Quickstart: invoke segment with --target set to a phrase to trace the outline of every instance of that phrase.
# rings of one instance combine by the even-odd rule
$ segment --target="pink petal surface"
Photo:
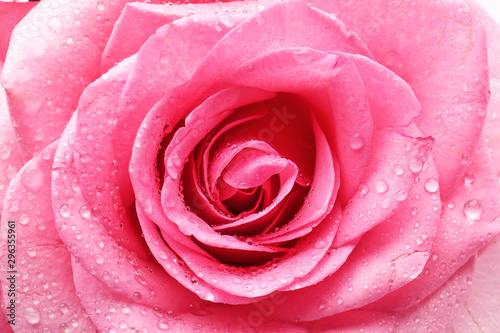
[[[6,98],[4,89],[0,85],[0,203],[2,203],[10,183],[18,171],[24,164],[14,131],[13,129],[8,111]],[[7,324],[7,318],[5,317],[3,296],[2,294],[0,302],[0,331],[5,332],[10,332],[12,331],[9,324]],[[0,217],[2,216],[3,204],[0,204]],[[5,283],[2,279],[1,283],[2,287]]]
[[[0,62],[4,63],[11,35],[14,28],[21,20],[34,6],[38,4],[37,2],[21,3],[1,2],[0,5]]]
[[[217,30],[225,30],[231,27],[239,21],[241,17],[247,16],[251,13],[264,9],[269,1],[235,1],[237,2],[221,3],[223,2],[192,5],[165,3],[158,5],[147,3],[133,2],[127,4],[124,8],[122,13],[116,23],[102,56],[101,67],[101,72],[104,73],[117,63],[137,52],[150,36],[154,34],[159,28],[178,19],[191,15],[198,17],[202,17],[208,15],[219,14],[215,24]]]
[[[400,333],[408,333],[441,332],[453,332],[452,323],[459,307],[467,298],[467,293],[474,270],[474,258],[467,262],[447,280],[445,284],[429,296],[414,307],[399,312],[395,332]],[[461,330],[454,332],[467,333]]]
[[[56,144],[54,143],[41,152],[42,153],[27,163],[16,176],[10,186],[3,204],[4,209],[2,219],[2,261],[7,263],[7,240],[10,245],[13,238],[7,236],[15,234],[15,259],[12,266],[3,265],[1,269],[2,282],[14,276],[16,307],[15,324],[14,329],[21,331],[37,331],[48,330],[53,331],[63,329],[71,330],[76,327],[86,330],[94,330],[94,326],[83,309],[77,296],[77,292],[73,284],[70,260],[70,255],[59,236],[55,227],[50,196],[50,178],[54,153]],[[3,289],[3,298],[6,302],[13,298],[9,296],[10,288],[4,284]],[[13,225],[14,233],[8,231],[9,225]]]
[[[439,167],[440,181],[443,197],[447,196],[456,184],[456,180],[463,175],[479,144],[489,93],[486,60],[485,35],[480,23],[471,16],[468,8],[462,1],[444,2],[377,1],[342,1],[314,0],[314,5],[328,12],[333,13],[364,40],[377,61],[397,74],[412,87],[422,106],[423,114],[418,123],[424,134],[437,138],[435,151],[436,161]]]
[[[436,176],[437,169],[432,159],[428,159],[418,182],[408,194],[406,198],[390,218],[372,229],[361,238],[353,251],[340,269],[317,284],[297,290],[287,292],[288,303],[277,308],[274,317],[283,320],[315,320],[364,306],[384,296],[393,292],[402,286],[415,279],[422,270],[430,255],[431,248],[437,228],[437,221],[439,217],[439,198],[436,193],[427,191],[425,187],[426,180]],[[318,262],[322,266],[329,262],[327,258],[324,263]],[[305,302],[308,307],[301,307]]]
[[[470,287],[468,294],[468,298],[460,304],[458,311],[452,326],[455,332],[471,333],[482,332],[496,332],[500,330],[500,292],[498,287],[500,284],[500,243],[498,235],[495,240],[485,248],[480,251],[477,257],[475,271],[471,280],[467,280]]]
[[[2,75],[2,81],[7,92],[16,131],[20,138],[20,144],[24,157],[29,158],[39,152],[61,134],[72,113],[76,108],[79,97],[84,88],[98,76],[100,57],[106,41],[119,14],[126,1],[105,2],[69,3],[58,0],[49,0],[34,8],[15,29]]]
[[[434,142],[434,138],[415,138],[403,136],[399,133],[390,130],[375,132],[372,144],[373,148],[362,185],[357,190],[345,209],[339,230],[336,237],[336,244],[339,245],[357,238],[375,226],[383,222],[393,214],[416,184],[416,179],[430,155]],[[432,177],[437,184],[437,174]]]
[[[381,300],[377,307],[403,308],[414,304],[420,301],[442,285],[446,280],[472,257],[476,254],[479,249],[489,243],[498,232],[500,228],[498,221],[500,205],[497,199],[499,194],[499,187],[495,170],[483,144],[476,154],[463,179],[464,185],[456,188],[442,203],[441,218],[433,245],[430,258],[422,272],[415,280]]]

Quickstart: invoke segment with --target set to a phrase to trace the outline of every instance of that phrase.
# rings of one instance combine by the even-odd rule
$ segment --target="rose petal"
[[[483,246],[489,243],[500,228],[498,221],[500,210],[500,204],[497,199],[500,193],[495,171],[488,156],[484,144],[476,154],[463,179],[464,185],[455,188],[453,192],[443,203],[441,219],[431,253],[431,258],[418,278],[381,300],[379,305],[402,308],[410,306],[420,301],[442,285]]]
[[[54,143],[25,165],[12,182],[3,205],[1,251],[4,264],[0,269],[2,280],[12,283],[3,285],[3,298],[7,305],[12,298],[16,300],[15,310],[16,314],[14,320],[16,330],[28,331],[37,330],[58,330],[62,327],[72,327],[76,325],[82,329],[94,330],[94,327],[81,305],[72,278],[72,269],[70,263],[70,253],[65,247],[55,228],[50,195],[50,177],[56,144]],[[14,252],[7,252],[8,245],[14,245]],[[14,253],[12,261],[8,260],[8,253]],[[13,288],[16,296],[11,296]],[[7,267],[7,262],[13,264]]]
[[[492,160],[496,170],[500,170],[500,137],[499,133],[500,123],[500,45],[498,42],[500,39],[500,27],[498,23],[492,19],[490,16],[476,1],[466,1],[472,13],[485,28],[487,37],[486,41],[488,49],[488,63],[491,94],[491,98],[488,105],[488,111],[483,132],[484,137],[488,139]]]
[[[469,287],[469,282],[474,270],[474,259],[471,259],[448,279],[444,285],[434,292],[430,296],[411,308],[399,312],[395,333],[422,333],[431,331],[444,332],[450,329],[453,319],[457,312],[457,308],[467,299],[467,291]]]
[[[0,2],[0,22],[2,22],[0,26],[0,63],[4,63],[11,35],[14,28],[21,20],[34,6],[38,4],[37,2],[22,3]],[[0,73],[1,71],[1,65],[0,67]]]
[[[390,69],[411,86],[422,106],[423,113],[418,123],[424,134],[434,136],[437,141],[434,150],[439,169],[441,190],[443,197],[447,196],[456,184],[456,180],[464,173],[478,147],[485,115],[488,98],[488,84],[485,41],[484,31],[478,21],[473,18],[467,6],[462,1],[446,2],[410,2],[371,0],[341,2],[325,0],[314,0],[313,5],[330,13],[334,13],[366,42],[378,62]]]
[[[208,15],[218,14],[219,19],[216,28],[218,30],[226,30],[225,25],[233,25],[240,20],[241,13],[247,16],[251,13],[265,8],[267,1],[234,1],[228,4],[220,2],[216,3],[192,5],[165,3],[159,5],[147,3],[141,3],[137,2],[129,3],[125,6],[121,15],[115,25],[102,56],[101,67],[101,73],[104,73],[117,63],[137,52],[150,36],[154,34],[159,28],[178,19],[191,15],[198,17],[202,17]]]
[[[94,206],[90,205],[84,193],[85,189],[78,175],[74,169],[76,152],[74,150],[74,142],[77,112],[62,135],[54,161],[54,171],[52,175],[52,204],[54,208],[57,229],[67,248],[75,259],[90,273],[102,283],[115,292],[121,294],[124,299],[134,300],[138,303],[157,306],[163,309],[171,307],[182,310],[192,298],[197,298],[188,291],[179,287],[173,278],[167,273],[148,252],[148,247],[140,235],[137,222],[133,217],[132,212],[124,211],[117,201],[113,206]],[[165,299],[164,294],[173,295]],[[139,293],[140,300],[136,299]]]
[[[2,75],[2,81],[8,96],[11,115],[15,124],[23,156],[28,159],[60,136],[72,113],[76,108],[78,100],[84,88],[98,76],[100,57],[106,41],[118,16],[126,1],[102,2],[92,1],[83,5],[79,3],[68,3],[58,0],[49,0],[29,12],[14,31]]]
[[[203,64],[194,74],[180,97],[187,106],[204,99],[213,94],[212,90],[206,88],[238,67],[248,59],[252,59],[265,53],[292,47],[307,47],[321,51],[331,50],[333,44],[338,52],[348,52],[363,55],[372,58],[371,54],[360,39],[355,35],[342,23],[335,18],[313,8],[302,2],[293,0],[278,3],[265,9],[251,18],[244,21],[227,34],[210,52],[204,60]],[[216,85],[212,88],[217,91],[221,89]],[[305,36],[314,36],[314,38],[305,38]],[[228,48],[232,52],[227,52]],[[242,39],[245,43],[241,44]]]
[[[452,326],[456,332],[472,332],[476,331],[491,332],[495,332],[500,330],[500,297],[498,285],[500,285],[500,262],[499,258],[500,250],[500,239],[497,235],[496,240],[480,251],[477,257],[476,264],[476,269],[472,279],[467,281],[470,286],[469,294],[467,300],[461,304]]]
[[[345,208],[342,221],[336,237],[336,244],[341,245],[346,242],[357,238],[375,226],[383,222],[392,215],[415,185],[415,179],[420,173],[431,151],[434,142],[433,138],[414,138],[405,136],[391,130],[375,132],[372,144],[373,149],[363,182]]]
[[[389,219],[375,227],[364,235],[346,261],[338,271],[327,277],[323,281],[302,289],[287,292],[288,302],[276,309],[274,317],[283,320],[298,320],[305,321],[314,320],[364,306],[397,289],[415,279],[421,271],[429,257],[435,234],[440,213],[439,208],[439,196],[426,190],[425,185],[426,180],[437,176],[437,171],[432,159],[429,158],[421,173],[421,177],[399,207]],[[307,301],[308,307],[299,306]],[[377,311],[386,309],[375,308]]]

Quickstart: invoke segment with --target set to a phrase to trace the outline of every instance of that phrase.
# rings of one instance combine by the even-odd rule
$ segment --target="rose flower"
[[[0,189],[3,200],[0,240],[3,332],[355,332],[467,332],[474,323],[491,332],[499,325],[479,306],[491,281],[493,259],[479,250],[492,242],[499,231],[500,195],[497,173],[500,167],[498,71],[500,28],[476,3],[459,1],[360,1],[300,0],[210,3],[161,3],[44,0],[37,4],[1,4],[2,28],[1,116]],[[499,303],[498,291],[492,290],[491,309]]]

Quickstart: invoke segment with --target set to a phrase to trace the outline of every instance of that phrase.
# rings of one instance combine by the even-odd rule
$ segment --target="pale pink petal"
[[[21,20],[38,2],[19,3],[5,2],[0,2],[0,63],[4,62],[7,51],[9,44],[11,35],[14,28]]]
[[[373,148],[364,178],[351,200],[345,208],[342,220],[335,241],[338,246],[362,236],[366,232],[390,217],[406,198],[417,182],[416,178],[421,172],[430,154],[434,142],[433,138],[414,138],[405,136],[391,130],[375,132],[372,144]],[[437,178],[434,178],[437,187]]]
[[[168,3],[156,4],[133,2],[126,5],[121,15],[117,21],[106,46],[103,52],[101,64],[101,73],[104,73],[117,63],[139,51],[139,50],[149,37],[155,33],[159,28],[178,19],[191,15],[202,17],[206,15],[218,14],[216,20],[215,26],[217,30],[222,31],[235,24],[240,20],[240,17],[244,17],[264,8],[269,1],[236,1],[228,4],[220,2],[215,3],[191,5]],[[190,49],[189,57],[193,56],[191,53],[194,49]]]
[[[422,272],[415,280],[379,301],[379,307],[400,308],[411,306],[425,298],[442,285],[482,247],[490,242],[500,229],[498,218],[500,211],[500,204],[498,200],[500,193],[496,174],[484,144],[476,154],[465,175],[462,179],[462,186],[456,187],[452,193],[442,203],[441,219],[431,252],[431,256]]]
[[[437,139],[434,153],[439,170],[442,193],[444,197],[448,195],[464,173],[478,146],[486,111],[486,104],[489,97],[484,29],[471,15],[467,6],[461,1],[444,2],[422,1],[413,2],[380,0],[344,1],[314,0],[313,5],[334,14],[362,38],[378,62],[390,69],[411,86],[422,106],[423,113],[417,122],[425,135],[431,135]]]
[[[0,88],[0,203],[2,202],[8,187],[11,180],[22,166],[24,164],[18,144],[17,138],[13,129],[8,109],[5,91],[1,85]],[[2,213],[2,205],[0,204],[0,217]]]
[[[468,294],[468,298],[460,304],[459,311],[455,318],[452,326],[455,332],[471,333],[482,332],[496,332],[500,331],[500,288],[497,287],[500,285],[500,239],[497,235],[496,240],[480,251],[477,257],[475,271],[471,280],[467,280],[470,287]]]
[[[56,0],[48,0],[35,7],[20,23],[13,32],[12,38],[2,74],[2,81],[6,90],[16,131],[20,138],[20,143],[23,154],[28,159],[60,136],[73,111],[76,109],[79,97],[86,86],[98,77],[101,55],[113,26],[127,0],[109,2],[90,1],[85,3]]]
[[[24,164],[14,131],[12,127],[10,118],[6,102],[5,92],[2,86],[0,86],[0,217],[2,216],[3,202],[6,193],[10,182]],[[0,331],[5,332],[12,332],[10,325],[7,324],[7,318],[5,318],[4,308],[5,304],[3,300],[3,293],[0,297]],[[2,287],[6,282],[0,281]]]
[[[483,134],[488,141],[492,157],[493,163],[497,171],[500,171],[500,83],[500,27],[498,23],[492,19],[488,13],[475,1],[467,0],[466,2],[469,6],[474,16],[479,20],[486,30],[488,53],[488,58],[491,98],[488,105],[488,112],[486,118]]]
[[[3,298],[7,305],[13,297],[10,293],[14,291],[16,300],[15,311],[15,329],[24,332],[48,330],[53,331],[77,326],[86,330],[94,330],[94,326],[83,309],[77,296],[77,291],[73,283],[69,252],[60,238],[55,227],[50,194],[51,186],[50,179],[54,152],[57,145],[54,143],[25,165],[12,182],[3,205],[1,250],[2,254],[2,262],[7,263],[1,267],[2,281],[11,281],[11,285],[3,285]],[[13,252],[8,251],[8,245],[14,245]],[[14,258],[9,258],[8,254],[13,254]]]
[[[455,332],[466,333],[467,331],[460,330],[456,331],[452,330],[452,322],[457,313],[457,309],[467,300],[467,291],[470,285],[471,277],[474,271],[474,259],[470,259],[446,281],[444,285],[434,292],[428,297],[411,308],[403,310],[399,312],[395,332],[400,333],[417,333],[440,332]],[[481,330],[472,332],[486,332]]]

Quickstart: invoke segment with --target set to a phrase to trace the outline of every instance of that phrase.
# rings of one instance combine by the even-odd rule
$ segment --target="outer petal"
[[[52,144],[22,168],[11,184],[4,203],[4,213],[2,217],[2,237],[1,241],[2,261],[7,264],[1,266],[2,281],[12,282],[3,288],[3,297],[6,303],[10,305],[12,300],[16,300],[15,306],[16,314],[13,329],[26,332],[47,330],[54,331],[64,329],[71,331],[75,329],[95,330],[81,305],[73,282],[70,261],[70,254],[62,242],[55,228],[50,195],[50,177],[54,152],[56,145]],[[7,252],[8,245],[15,244],[15,251]],[[14,254],[15,260],[9,261],[8,254]],[[16,292],[13,298],[11,291]]]
[[[7,92],[10,110],[24,156],[28,159],[59,137],[76,107],[80,95],[84,88],[98,76],[101,55],[113,26],[127,0],[105,1],[70,2],[58,0],[48,0],[35,7],[20,23],[14,30],[2,76],[2,81]]]
[[[6,60],[5,59],[12,31],[17,23],[39,2],[18,3],[4,2],[0,2],[0,63]]]
[[[315,0],[312,4],[331,13],[335,13],[344,23],[360,35],[378,62],[386,66],[397,74],[412,87],[422,105],[423,115],[417,122],[425,135],[430,135],[436,138],[435,154],[440,176],[440,183],[443,197],[447,196],[465,171],[479,145],[489,94],[488,88],[487,63],[484,31],[478,21],[472,17],[466,5],[460,1],[412,1],[408,0],[394,1],[377,0],[343,1]]]
[[[400,333],[416,333],[439,332],[455,332],[450,330],[453,319],[457,312],[457,308],[462,304],[467,297],[467,292],[474,269],[474,257],[455,273],[450,278],[446,283],[430,296],[410,309],[402,311],[398,313],[398,320],[395,332]],[[460,330],[456,332],[465,333],[464,331]]]
[[[6,102],[5,92],[2,86],[0,86],[0,217],[2,216],[3,200],[11,180],[16,174],[18,170],[22,167],[23,163],[20,150],[18,146],[17,139],[13,130]],[[0,303],[0,331],[5,332],[10,332],[11,330],[3,313],[4,307],[3,299]],[[2,285],[5,283],[3,279],[0,283]]]
[[[380,308],[403,308],[413,305],[429,295],[444,283],[482,247],[489,243],[500,230],[500,225],[498,221],[500,213],[500,193],[496,175],[484,145],[477,153],[467,171],[466,177],[462,178],[463,185],[456,188],[452,194],[443,202],[441,219],[431,253],[431,258],[418,278],[391,294],[380,300],[376,307]]]
[[[472,279],[468,281],[470,286],[469,297],[465,301],[461,303],[458,315],[456,316],[452,326],[456,332],[471,333],[482,332],[491,333],[500,331],[500,287],[500,248],[500,239],[498,236],[495,241],[479,253],[476,263],[476,270]]]

